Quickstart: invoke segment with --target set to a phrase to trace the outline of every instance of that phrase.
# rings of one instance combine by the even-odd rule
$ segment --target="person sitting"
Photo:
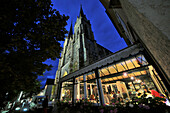
[[[155,90],[153,89],[155,88],[150,88],[149,90],[154,98],[156,97],[160,97],[161,99],[160,93],[159,93]]]
[[[96,100],[95,99],[94,95],[90,95],[90,99],[92,100]]]

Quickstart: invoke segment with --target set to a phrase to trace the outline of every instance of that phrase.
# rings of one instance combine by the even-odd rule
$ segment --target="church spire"
[[[72,34],[73,35],[72,22],[71,23],[71,24],[68,36],[69,38]]]
[[[80,7],[80,12],[79,17],[82,16],[80,17],[85,17],[82,7],[82,3]]]

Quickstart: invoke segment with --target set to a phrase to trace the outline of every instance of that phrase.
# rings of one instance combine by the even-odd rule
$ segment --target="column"
[[[84,96],[86,100],[87,98],[87,82],[84,82]],[[86,75],[83,75],[83,81],[86,81]]]
[[[77,99],[80,99],[80,81],[78,79],[77,83],[78,83],[76,88],[78,89],[76,90],[77,92]]]
[[[99,97],[100,104],[103,105],[104,105],[104,98],[102,86],[101,82],[101,78],[99,78],[99,74],[98,69],[95,69],[95,73],[97,80],[97,85]]]
[[[73,79],[73,90],[72,94],[73,92],[72,97],[72,104],[74,105],[76,98],[76,94],[77,96],[76,91],[75,78],[74,76]]]
[[[114,91],[112,84],[110,84],[111,88],[111,91]]]
[[[90,83],[90,92],[92,96],[92,85]]]
[[[60,100],[61,100],[61,94],[62,90],[61,92],[62,83],[60,81],[58,84],[57,95],[57,99]]]
[[[105,85],[105,91],[108,92],[108,87],[107,89],[108,85]]]

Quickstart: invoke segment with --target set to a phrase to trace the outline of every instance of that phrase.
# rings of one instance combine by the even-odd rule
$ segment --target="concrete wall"
[[[133,28],[139,36],[142,41],[146,46],[159,64],[162,68],[170,80],[170,13],[170,1],[168,0],[120,0],[122,7],[127,16],[129,22]]]

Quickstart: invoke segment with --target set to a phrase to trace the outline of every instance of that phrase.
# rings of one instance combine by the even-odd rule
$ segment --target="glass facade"
[[[71,79],[67,81],[62,83],[61,92],[60,98],[61,96],[60,100],[66,102],[72,102],[73,98],[73,91],[74,93],[73,88],[73,79]]]
[[[153,66],[149,64],[149,63],[142,54],[141,54],[131,57],[108,65],[101,68],[97,68],[97,74],[96,71],[92,71],[76,77],[62,83],[61,95],[61,99],[63,100],[72,101],[74,96],[74,100],[78,101],[82,99],[88,99],[90,102],[95,103],[105,104],[108,105],[113,103],[114,102],[119,101],[123,103],[127,103],[125,102],[130,101],[135,97],[139,97],[139,92],[140,94],[144,93],[145,89],[149,91],[150,89],[151,88],[160,93],[164,94],[166,89],[166,88]],[[75,83],[73,85],[73,79],[75,79]],[[73,92],[73,88],[74,86],[74,90]]]
[[[75,87],[75,91],[76,95],[75,93],[76,97],[76,100],[79,100],[84,98],[85,97],[84,94],[84,83],[83,76],[83,75],[76,78]]]
[[[88,73],[84,75],[80,76],[74,79],[76,80],[75,87],[76,102],[77,102],[82,99],[88,99],[90,102],[95,103],[99,103],[99,98],[97,85],[95,73],[93,72],[89,72],[91,73]]]

